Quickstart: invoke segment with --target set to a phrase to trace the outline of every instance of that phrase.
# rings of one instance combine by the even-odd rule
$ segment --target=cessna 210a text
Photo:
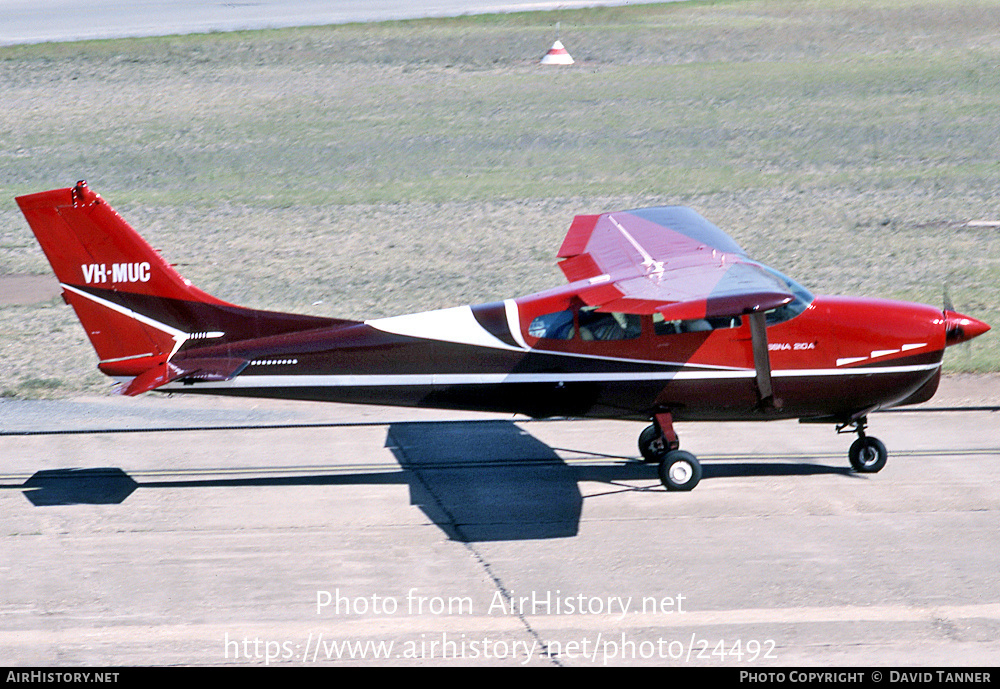
[[[974,318],[925,305],[864,298],[816,296],[786,276],[753,260],[729,237],[688,207],[658,207],[575,217],[557,256],[569,284],[525,297],[360,322],[248,309],[220,301],[185,280],[98,195],[82,181],[75,186],[16,198],[97,352],[100,371],[121,381],[126,395],[163,391],[511,412],[536,417],[564,416],[652,420],[637,441],[644,461],[658,463],[661,481],[670,490],[691,490],[702,477],[698,459],[679,448],[674,421],[796,419],[829,423],[858,435],[849,452],[850,464],[859,472],[878,472],[887,460],[886,446],[865,433],[868,414],[878,409],[927,401],[937,389],[945,347],[979,336],[990,327]]]

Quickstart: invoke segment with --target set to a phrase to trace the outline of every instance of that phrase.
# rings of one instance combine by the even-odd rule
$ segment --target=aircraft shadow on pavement
[[[20,489],[35,507],[84,504],[120,504],[138,488],[248,487],[253,486],[409,484],[411,503],[423,511],[449,538],[459,541],[519,540],[576,536],[582,507],[582,498],[574,470],[567,466],[554,450],[511,422],[427,422],[390,424],[386,441],[402,470],[306,475],[159,480],[138,482],[118,467],[39,470],[21,485],[6,485],[2,488]],[[656,477],[646,467],[636,466],[642,475]]]
[[[654,480],[656,490],[661,490],[656,466],[621,458],[621,463],[566,464],[555,450],[510,421],[396,423],[389,426],[386,443],[404,469],[408,469],[412,504],[416,505],[453,540],[474,541],[542,539],[576,536],[584,500],[578,485],[583,480],[615,485],[619,481]],[[783,476],[829,474],[852,475],[851,469],[800,462],[711,462],[703,465],[703,479],[748,476]],[[622,486],[633,491],[635,486]]]
[[[587,481],[614,484],[621,481],[653,481],[649,487],[621,486],[626,490],[662,490],[654,466],[621,458],[621,464],[603,461],[565,463],[555,450],[511,421],[393,423],[388,428],[386,444],[400,464],[401,471],[365,471],[276,476],[167,480],[138,482],[118,467],[39,470],[21,485],[4,485],[0,488],[20,489],[35,507],[84,504],[121,504],[138,488],[185,488],[311,485],[409,485],[411,501],[452,540],[467,542],[561,538],[577,535],[583,501],[578,482]],[[703,464],[703,480],[730,477],[830,475],[856,476],[850,468],[802,462],[738,461],[710,461]]]
[[[452,539],[465,542],[556,538],[574,536],[578,530],[583,500],[574,471],[551,448],[509,421],[491,422],[396,423],[389,426],[386,443],[404,469],[408,470],[411,503],[417,506]]]
[[[36,507],[45,506],[83,504],[119,504],[129,497],[140,485],[121,469],[116,467],[101,468],[41,470],[35,473],[21,486],[27,499]]]

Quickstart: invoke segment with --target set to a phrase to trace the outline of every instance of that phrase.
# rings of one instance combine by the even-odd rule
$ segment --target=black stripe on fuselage
[[[471,310],[476,320],[482,328],[502,342],[513,347],[519,347],[511,333],[507,318],[507,310],[504,302],[495,302],[486,304],[472,306]]]
[[[215,345],[269,336],[293,333],[322,328],[333,328],[356,324],[356,321],[252,309],[226,304],[214,304],[173,299],[157,296],[76,285],[71,285],[75,289],[142,315],[152,320],[184,333],[217,331],[224,334],[208,344]],[[198,348],[205,343],[192,340],[187,343],[186,349]]]

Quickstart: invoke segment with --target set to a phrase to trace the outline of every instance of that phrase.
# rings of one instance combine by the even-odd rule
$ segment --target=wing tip
[[[570,258],[582,254],[591,235],[601,215],[576,215],[557,254],[558,258]]]

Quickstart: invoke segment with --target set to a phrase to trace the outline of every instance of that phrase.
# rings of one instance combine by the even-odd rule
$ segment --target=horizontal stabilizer
[[[194,357],[190,358],[177,358],[171,361],[168,365],[179,372],[174,379],[190,379],[200,381],[222,381],[229,380],[237,376],[249,363],[246,359],[238,358],[204,357],[199,358]]]
[[[124,388],[119,389],[120,394],[127,396],[136,396],[159,387],[168,383],[176,377],[171,375],[171,371],[166,363],[160,363],[137,376]]]
[[[194,381],[225,381],[236,377],[249,363],[245,358],[207,358],[182,358],[154,366],[136,377],[121,391],[124,396],[135,396],[153,390],[173,381],[184,379]]]

